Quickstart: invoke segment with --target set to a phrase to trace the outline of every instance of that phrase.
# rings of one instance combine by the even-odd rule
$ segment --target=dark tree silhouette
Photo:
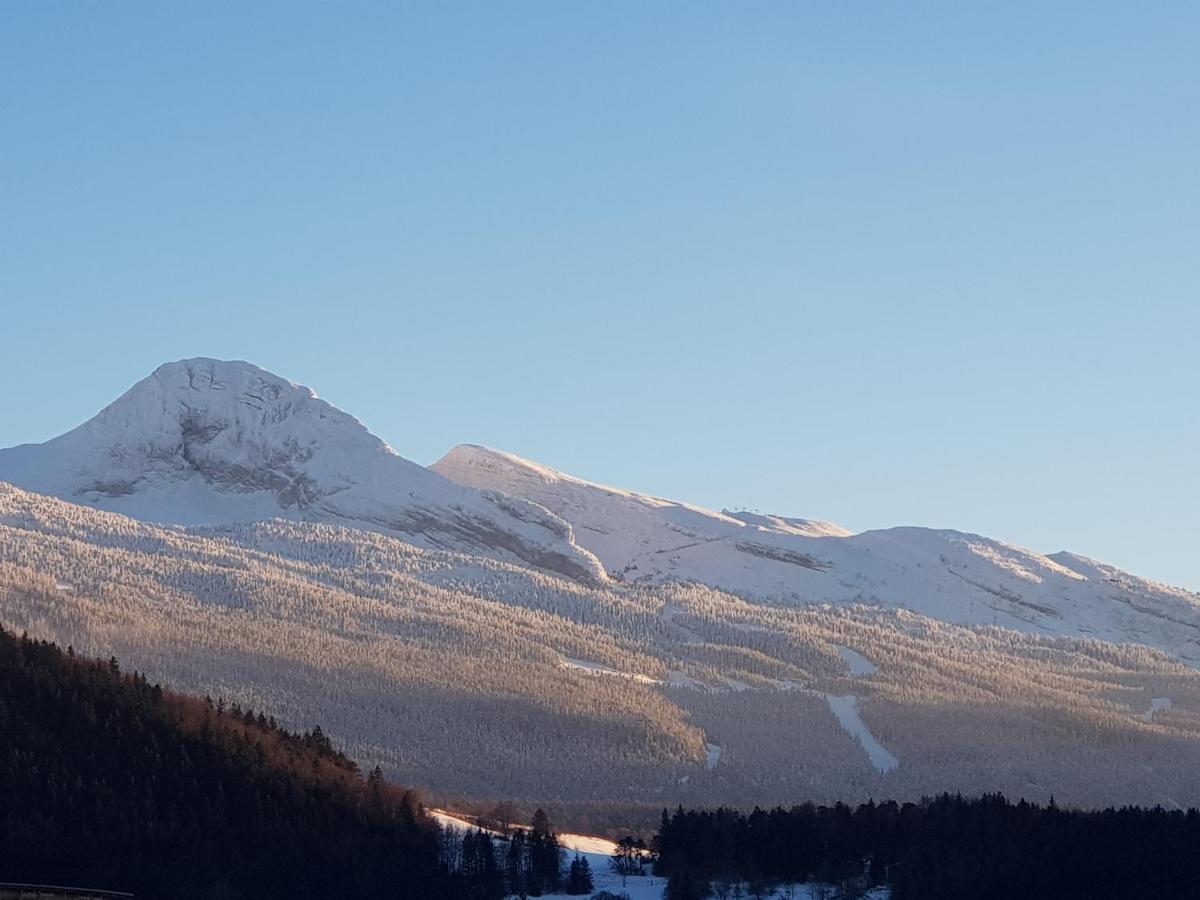
[[[1131,807],[1087,812],[1006,800],[998,794],[972,799],[945,795],[916,804],[867,803],[853,810],[841,803],[831,807],[801,806],[746,814],[726,809],[665,813],[656,840],[659,872],[669,876],[668,898],[703,895],[711,882],[742,882],[753,885],[816,881],[840,884],[850,891],[889,883],[893,900],[937,900],[970,897],[982,900],[1070,900],[1100,897],[1196,897],[1195,848],[1200,846],[1200,813]]]
[[[550,825],[548,817],[542,809],[538,809],[534,814],[528,836],[529,876],[529,894],[535,896],[556,891],[561,887],[562,851],[557,838]]]
[[[589,862],[585,857],[576,854],[569,867],[568,875],[564,885],[565,892],[572,895],[579,895],[590,894],[594,888],[594,884]]]
[[[415,796],[372,775],[369,791],[354,763],[338,752],[321,730],[296,735],[273,726],[263,715],[165,691],[136,672],[124,675],[115,659],[93,663],[65,654],[53,645],[0,631],[0,880],[102,886],[166,900],[260,896],[377,898],[387,896],[453,897],[460,889],[438,861],[438,826],[426,818]]]
[[[505,876],[508,893],[524,900],[529,894],[529,873],[528,847],[524,830],[517,829],[510,840],[505,863]]]

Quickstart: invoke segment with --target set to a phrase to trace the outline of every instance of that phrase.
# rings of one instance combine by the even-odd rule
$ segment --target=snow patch
[[[437,822],[440,826],[460,832],[464,832],[476,830],[478,826],[465,819],[440,809],[426,809],[427,814]]]
[[[719,763],[724,749],[719,745],[711,743],[706,743],[706,769],[710,771],[715,769]]]
[[[710,686],[699,680],[694,678],[681,670],[670,670],[667,674],[667,679],[666,684],[670,687],[706,691],[711,691]]]
[[[854,737],[864,749],[872,765],[881,773],[885,774],[899,767],[900,760],[882,745],[869,729],[858,711],[857,698],[851,695],[837,696],[825,694],[824,696],[842,728]]]
[[[722,514],[736,518],[750,525],[757,526],[768,531],[810,537],[848,537],[853,533],[834,522],[756,513],[749,511],[731,511],[723,508]]]
[[[639,673],[627,673],[616,670],[602,664],[590,661],[564,657],[560,664],[564,668],[580,671],[593,676],[609,676],[627,679],[642,684],[660,684],[658,680]]]
[[[851,675],[855,677],[862,677],[874,675],[878,669],[874,663],[858,652],[848,647],[838,646],[838,650],[850,671]]]
[[[1149,709],[1143,715],[1143,719],[1148,722],[1153,722],[1156,713],[1172,709],[1172,700],[1169,698],[1152,698]]]

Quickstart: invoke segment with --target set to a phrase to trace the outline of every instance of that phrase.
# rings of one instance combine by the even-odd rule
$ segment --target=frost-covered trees
[[[1194,774],[1200,767],[1200,675],[1158,651],[1088,640],[1039,638],[1002,629],[956,627],[904,612],[864,607],[767,608],[699,585],[588,587],[498,562],[418,549],[380,535],[327,526],[280,522],[195,530],[154,526],[0,486],[0,624],[122,663],[181,689],[276,712],[284,726],[305,731],[316,723],[370,769],[490,808],[503,795],[523,805],[553,804],[556,812],[602,801],[628,804],[740,804],[922,797],[942,790],[991,791],[1074,804],[1121,804],[1164,796],[1184,805],[1200,800]],[[885,775],[872,767],[862,745],[834,716],[825,696],[853,696],[863,725],[901,764]],[[876,667],[871,675],[851,673],[841,648],[853,649]],[[719,743],[723,750],[710,771],[706,743]],[[470,766],[446,766],[446,759],[472,759]],[[1075,764],[1086,747],[1087,767]]]

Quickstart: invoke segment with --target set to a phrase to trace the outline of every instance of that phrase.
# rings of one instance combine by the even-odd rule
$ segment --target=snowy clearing
[[[584,854],[599,854],[608,858],[617,850],[617,843],[602,837],[569,833],[558,834],[560,845],[570,852],[578,852]],[[480,828],[466,819],[440,809],[428,809],[427,813],[443,827],[462,832],[473,831]],[[499,835],[492,829],[482,829],[493,835]]]
[[[442,810],[438,809],[428,809],[427,814],[436,821],[444,828],[449,828],[458,831],[471,831],[476,830],[477,826],[462,818]]]
[[[617,851],[617,843],[602,837],[575,834],[571,833],[558,834],[560,844],[568,851],[588,855],[599,855],[608,859]]]
[[[860,653],[848,647],[839,646],[837,649],[848,667],[852,676],[857,677],[871,676],[877,672],[877,666]]]
[[[843,728],[859,741],[873,766],[883,773],[890,772],[899,766],[900,760],[883,746],[871,732],[859,714],[857,706],[857,698],[851,695],[842,696],[824,695],[831,709]]]
[[[562,667],[583,672],[595,676],[606,676],[623,678],[642,684],[658,684],[662,682],[640,673],[630,673],[622,672],[596,662],[564,657],[561,663]]]
[[[625,879],[611,871],[609,856],[600,854],[582,853],[588,861],[593,877],[594,885],[593,893],[604,890],[617,895],[628,894],[631,900],[662,900],[666,885],[666,878],[650,874],[643,876],[631,876]],[[584,900],[589,895],[574,896],[563,893],[543,894],[544,900]]]
[[[670,670],[667,674],[667,680],[666,684],[670,687],[690,689],[695,690],[708,691],[713,690],[709,685],[692,677],[682,670]]]
[[[666,879],[655,875],[633,876],[623,879],[612,871],[611,858],[617,846],[614,842],[602,837],[565,833],[557,835],[561,846],[567,851],[568,859],[577,853],[585,857],[591,869],[594,881],[594,892],[605,890],[615,894],[627,893],[632,900],[661,900],[666,884]],[[440,809],[431,809],[427,812],[442,826],[462,832],[474,830],[477,826],[461,817]],[[543,895],[548,900],[572,896],[566,894],[556,893]]]

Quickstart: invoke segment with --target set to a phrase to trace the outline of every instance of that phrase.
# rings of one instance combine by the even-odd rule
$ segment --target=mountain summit
[[[532,502],[460,485],[403,458],[355,418],[324,401],[311,390],[244,362],[198,358],[164,364],[83,425],[45,443],[0,450],[0,479],[29,490],[145,520],[186,525],[222,524],[279,517],[336,523],[393,533],[419,545],[509,557],[584,580],[604,580],[603,569],[591,554],[575,545],[571,525]]]

